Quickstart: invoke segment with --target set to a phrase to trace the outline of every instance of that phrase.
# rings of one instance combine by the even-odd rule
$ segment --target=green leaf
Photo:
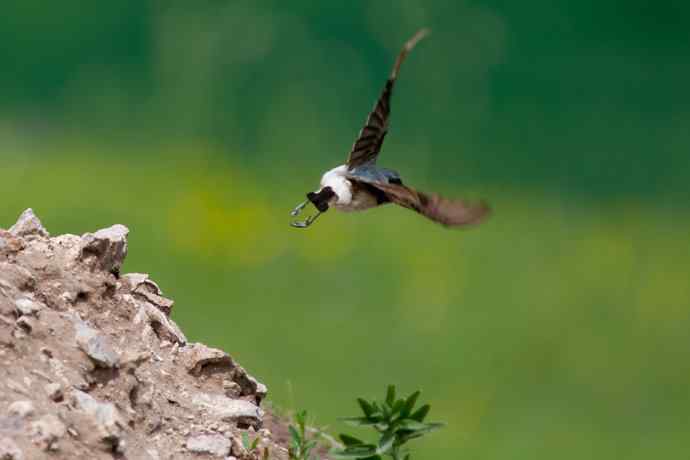
[[[295,419],[296,419],[298,423],[304,423],[306,416],[306,411],[304,410],[300,410],[302,411],[298,411],[295,415]]]
[[[304,446],[305,457],[317,444],[317,443],[315,440],[311,440],[307,442],[306,442]]]
[[[401,412],[401,417],[408,417],[411,413],[417,400],[421,393],[420,391],[416,391],[408,397]]]
[[[361,445],[365,444],[364,441],[346,434],[340,434],[339,437],[345,446],[348,446]]]
[[[384,454],[388,452],[392,447],[394,443],[395,439],[395,432],[391,430],[385,433],[381,438],[375,453],[380,454]]]
[[[423,424],[424,428],[413,430],[409,430],[405,429],[397,431],[398,438],[402,443],[406,442],[412,439],[422,436],[438,429],[446,425],[442,423],[429,423]]]
[[[387,403],[382,405],[383,419],[387,421],[390,420],[391,416],[391,413],[390,408],[389,408]]]
[[[445,423],[439,422],[429,422],[431,423],[426,423],[426,428],[422,431],[426,433],[427,433],[438,430],[439,429],[445,426]]]
[[[400,422],[399,425],[400,428],[412,431],[416,431],[425,429],[427,426],[427,424],[411,419],[405,419]]]
[[[371,404],[362,398],[357,398],[357,401],[359,405],[366,417],[369,417],[377,411],[372,404]]]
[[[296,428],[292,425],[288,425],[290,426],[288,427],[292,440],[295,445],[297,445],[301,444],[301,437],[299,433]]]
[[[374,427],[376,430],[382,433],[388,430],[391,426],[390,424],[383,422],[381,422],[376,424],[375,423]]]
[[[405,403],[406,402],[402,399],[395,401],[394,405],[393,405],[391,413],[391,417],[395,417],[402,409]]]
[[[366,418],[367,417],[345,417],[343,418],[339,418],[339,420],[350,425],[355,426],[368,426],[375,425],[380,422],[380,417],[377,417],[378,420]]]
[[[399,444],[403,444],[409,441],[409,440],[421,437],[425,434],[421,433],[409,431],[399,431],[398,433],[397,431],[398,440]]]
[[[395,385],[389,385],[387,389],[386,400],[386,404],[390,407],[392,408],[394,404],[395,400],[395,395],[396,391],[395,389]]]
[[[425,404],[425,405],[421,407],[416,411],[408,418],[410,418],[417,421],[422,422],[429,412],[430,410],[430,406],[429,404]]]
[[[381,408],[377,402],[376,401],[372,401],[370,404],[374,409],[376,413],[381,412],[382,412]]]
[[[305,429],[306,422],[306,418],[307,414],[306,410],[301,410],[303,411],[300,411],[295,414],[295,418],[299,427],[301,432],[304,433]]]
[[[366,459],[376,455],[376,447],[372,445],[356,445],[354,446],[349,446],[344,449],[337,449],[330,452],[331,456],[337,459]]]

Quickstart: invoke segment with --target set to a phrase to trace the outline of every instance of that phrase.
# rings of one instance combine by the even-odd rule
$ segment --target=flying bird
[[[404,184],[398,172],[390,169],[378,167],[376,161],[389,126],[391,94],[402,62],[418,42],[428,34],[428,29],[422,29],[406,42],[396,60],[391,73],[382,92],[353,145],[346,163],[329,170],[321,177],[319,190],[307,193],[307,200],[300,204],[291,211],[291,216],[297,216],[310,202],[317,208],[317,213],[301,221],[292,221],[291,225],[298,228],[307,228],[323,213],[331,207],[344,212],[359,211],[391,203],[410,209],[435,222],[451,227],[477,224],[489,215],[490,209],[484,202],[472,203],[465,200],[456,200],[444,198],[434,193],[424,193]]]

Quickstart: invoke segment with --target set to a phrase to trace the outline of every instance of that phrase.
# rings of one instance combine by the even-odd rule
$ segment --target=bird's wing
[[[405,44],[397,58],[390,76],[387,81],[383,90],[372,111],[369,115],[364,126],[361,130],[352,148],[347,161],[348,168],[353,168],[369,162],[375,162],[377,156],[380,151],[383,141],[387,132],[390,113],[390,100],[394,84],[398,74],[399,68],[407,55],[421,39],[425,37],[429,32],[427,29],[421,29],[410,39]]]
[[[390,201],[394,203],[417,212],[431,220],[446,226],[460,226],[477,224],[483,221],[490,213],[490,207],[485,202],[472,203],[465,200],[453,200],[444,198],[434,193],[427,194],[401,184],[372,183],[373,186],[384,192]]]

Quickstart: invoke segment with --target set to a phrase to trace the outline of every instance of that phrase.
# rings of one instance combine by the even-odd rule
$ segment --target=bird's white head
[[[311,225],[319,215],[327,211],[330,205],[337,203],[342,204],[346,204],[350,202],[352,198],[351,182],[346,178],[347,166],[341,165],[326,172],[322,177],[320,183],[320,187],[317,191],[307,193],[307,200],[301,203],[291,211],[291,216],[297,216],[310,201],[317,208],[318,213],[313,216],[309,216],[305,221],[293,221],[291,225],[298,228],[305,228]]]

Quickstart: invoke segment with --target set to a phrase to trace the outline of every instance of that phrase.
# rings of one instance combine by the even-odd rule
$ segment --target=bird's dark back
[[[390,169],[377,167],[375,164],[366,164],[354,168],[348,171],[348,176],[366,183],[387,183],[402,184],[402,181],[398,172]]]

